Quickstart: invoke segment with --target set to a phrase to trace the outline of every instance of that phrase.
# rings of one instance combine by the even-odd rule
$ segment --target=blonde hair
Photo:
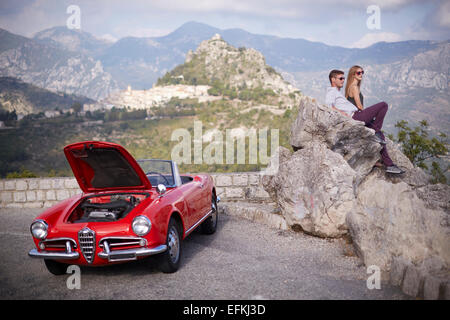
[[[355,65],[351,67],[348,72],[347,80],[345,88],[345,97],[348,98],[349,94],[349,89],[351,84],[352,84],[355,77],[355,75],[358,69],[362,69],[363,68],[357,65]],[[361,83],[361,82],[359,79],[357,83],[358,89],[360,89]]]

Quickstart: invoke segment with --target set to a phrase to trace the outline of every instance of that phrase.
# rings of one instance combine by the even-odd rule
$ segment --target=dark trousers
[[[353,115],[353,120],[363,121],[367,127],[371,128],[375,130],[375,132],[379,132],[380,136],[385,139],[384,135],[381,130],[383,125],[384,118],[386,114],[388,109],[388,105],[384,102],[380,102],[363,110],[356,111]],[[381,153],[382,160],[385,166],[392,166],[393,163],[387,151],[386,145],[383,145],[383,147],[380,153]]]

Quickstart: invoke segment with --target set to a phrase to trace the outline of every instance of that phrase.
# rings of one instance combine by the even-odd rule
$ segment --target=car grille
[[[42,248],[41,249],[45,248],[45,250],[62,251],[68,250],[67,249],[67,242],[70,242],[70,248],[72,249],[76,249],[77,247],[76,241],[70,238],[51,238],[53,239],[48,239],[42,240],[38,245]]]
[[[99,242],[99,246],[100,248],[104,248],[104,242],[108,242],[108,246],[111,250],[118,249],[124,249],[132,247],[142,247],[141,242],[144,241],[144,246],[145,244],[146,246],[147,242],[144,238],[136,237],[105,237],[107,238],[102,238]]]
[[[78,236],[79,245],[82,253],[84,257],[88,263],[92,263],[94,258],[95,250],[95,232],[88,228],[83,228],[83,229],[79,231]]]

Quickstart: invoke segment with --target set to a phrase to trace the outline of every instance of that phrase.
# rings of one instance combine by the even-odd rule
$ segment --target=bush
[[[17,172],[11,172],[6,175],[7,180],[8,179],[19,178],[33,178],[37,177],[37,175],[27,169],[22,168],[21,171]]]
[[[426,170],[430,170],[429,169],[425,161],[440,158],[438,157],[447,155],[448,151],[448,147],[447,136],[443,133],[439,133],[437,137],[429,138],[428,128],[428,124],[426,120],[419,121],[419,126],[414,128],[410,128],[407,121],[401,120],[396,123],[395,127],[400,128],[396,140],[391,134],[390,138],[395,141],[401,144],[403,153],[406,155],[413,164]],[[439,166],[438,162],[433,161],[430,173],[434,178],[429,182],[436,183],[448,183],[444,173],[449,169],[447,168],[444,172]]]

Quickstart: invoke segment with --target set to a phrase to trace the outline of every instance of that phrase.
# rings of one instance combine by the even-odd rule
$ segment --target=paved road
[[[151,259],[143,260],[120,265],[96,268],[81,267],[81,289],[68,290],[66,282],[70,275],[54,276],[48,273],[42,261],[29,258],[27,253],[33,246],[28,224],[41,212],[29,209],[0,209],[0,239],[1,243],[0,288],[0,299],[406,299],[399,289],[382,282],[380,290],[368,290],[366,284],[367,274],[359,258],[343,256],[341,240],[329,241],[290,231],[282,231],[227,215],[221,215],[219,228],[215,234],[210,236],[195,232],[189,236],[183,244],[183,258],[181,267],[176,274],[164,274],[159,272]]]

